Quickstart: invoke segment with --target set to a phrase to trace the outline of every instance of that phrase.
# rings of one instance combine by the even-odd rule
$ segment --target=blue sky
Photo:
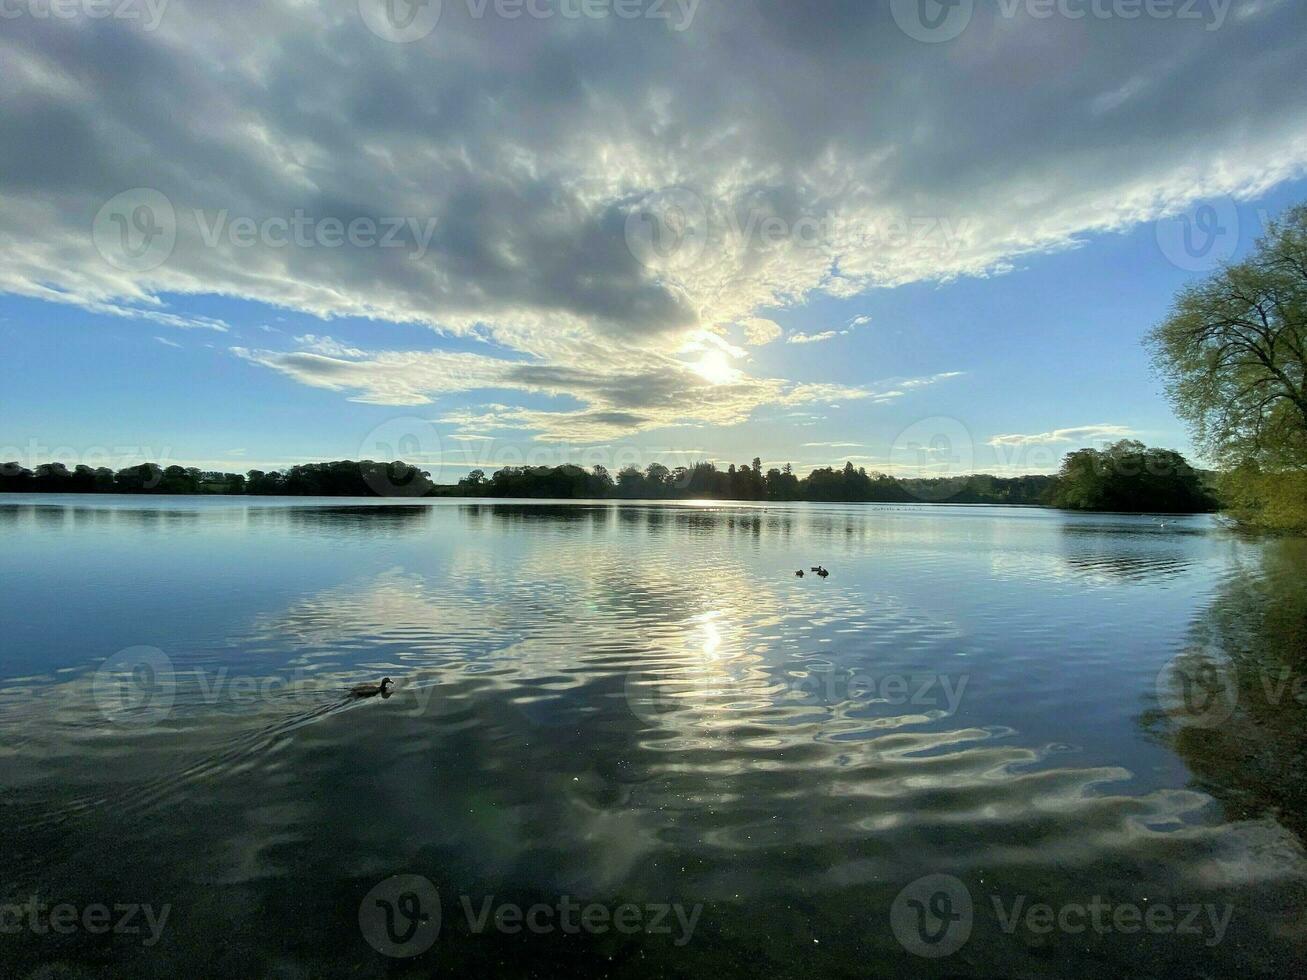
[[[981,7],[959,37],[924,43],[866,4],[821,3],[785,13],[768,4],[703,4],[683,30],[659,23],[477,20],[452,3],[428,36],[397,44],[352,15],[275,2],[240,4],[234,23],[215,23],[196,5],[176,0],[153,30],[111,21],[15,21],[0,45],[15,91],[0,112],[12,151],[0,154],[0,342],[6,356],[0,455],[31,465],[49,459],[118,467],[148,459],[236,471],[335,458],[407,458],[452,481],[473,467],[568,461],[617,467],[659,460],[855,465],[901,473],[1049,471],[1066,451],[1127,435],[1188,451],[1189,443],[1153,379],[1141,340],[1183,285],[1251,247],[1265,218],[1307,198],[1307,114],[1299,97],[1301,6],[1237,0],[1220,25],[1003,16]],[[331,227],[361,220],[395,231],[395,249],[364,239],[328,245]],[[144,228],[154,252],[114,252]],[[1185,250],[1184,223],[1211,251]],[[305,238],[287,242],[295,215],[305,215]]]

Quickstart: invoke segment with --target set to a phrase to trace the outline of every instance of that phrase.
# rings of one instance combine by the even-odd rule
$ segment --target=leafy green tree
[[[1067,509],[1097,511],[1182,513],[1206,512],[1214,508],[1214,502],[1205,489],[1200,476],[1179,453],[1169,450],[1148,448],[1138,441],[1122,440],[1102,450],[1084,449],[1068,454],[1063,463],[1052,497],[1054,506]]]
[[[1282,219],[1271,223],[1251,256],[1182,291],[1169,315],[1146,339],[1177,413],[1188,423],[1202,452],[1225,470],[1221,487],[1241,517],[1257,523],[1259,510],[1274,505],[1280,523],[1307,528],[1307,495],[1302,494],[1302,474],[1307,471],[1307,204],[1290,210]]]

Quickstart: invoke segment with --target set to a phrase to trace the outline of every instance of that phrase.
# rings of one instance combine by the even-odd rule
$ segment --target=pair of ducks
[[[810,568],[813,573],[815,573],[820,577],[824,578],[829,576],[830,572],[820,565]],[[804,577],[805,573],[801,568],[795,572],[796,577]]]

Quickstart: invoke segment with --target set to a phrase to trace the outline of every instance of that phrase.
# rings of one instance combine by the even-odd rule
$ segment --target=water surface
[[[1307,948],[1302,659],[1307,642],[1304,542],[1241,540],[1210,519],[1070,515],[1034,509],[935,506],[408,502],[13,496],[0,499],[0,812],[5,824],[1,903],[169,907],[160,935],[43,929],[42,913],[0,916],[0,976],[424,977],[475,969],[491,976],[1224,976],[1289,970]],[[377,894],[397,911],[390,941],[404,938],[410,897],[438,905],[412,921],[421,955],[400,959],[378,952]],[[553,908],[545,929],[469,921],[465,908]],[[603,907],[609,928],[560,928],[561,901]],[[388,675],[399,683],[392,698],[348,702],[347,688]],[[637,909],[640,932],[611,925],[619,906]],[[670,932],[645,929],[664,905]],[[821,562],[831,577],[793,575]],[[1050,906],[1053,927],[1027,912]]]

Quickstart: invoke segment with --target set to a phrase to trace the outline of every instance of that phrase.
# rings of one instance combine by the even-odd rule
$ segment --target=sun
[[[714,385],[726,384],[734,380],[738,374],[727,355],[719,350],[711,350],[706,352],[696,364],[692,365],[692,369],[710,383]]]

